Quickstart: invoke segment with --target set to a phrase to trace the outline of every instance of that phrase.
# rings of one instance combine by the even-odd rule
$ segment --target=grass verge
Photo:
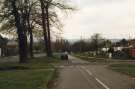
[[[48,85],[52,84],[52,80],[55,78],[56,72],[56,68],[51,64],[54,63],[59,62],[59,59],[58,59],[54,57],[49,58],[47,57],[40,57],[38,58],[34,58],[34,59],[27,61],[29,62],[24,64],[14,63],[4,63],[0,64],[0,89],[48,89]]]
[[[109,68],[115,71],[128,75],[132,77],[135,77],[135,64],[123,63],[119,64],[113,64],[109,65]]]

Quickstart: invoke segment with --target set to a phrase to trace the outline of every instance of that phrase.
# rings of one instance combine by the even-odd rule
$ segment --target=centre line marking
[[[110,89],[110,88],[97,78],[95,76],[95,80],[100,84],[106,89]],[[91,72],[83,66],[80,67],[83,69],[91,76],[93,75],[92,72]]]
[[[83,66],[80,67],[85,70],[88,74],[92,76],[92,72],[91,72]]]
[[[86,68],[86,72],[90,75],[92,76],[92,73],[88,70]]]
[[[83,66],[81,66],[82,69],[87,69]]]
[[[106,89],[110,89],[110,88],[97,78],[95,76],[95,80],[100,84]],[[93,76],[92,72],[87,69],[83,66],[81,67],[91,76]]]
[[[109,89],[110,89],[110,88],[97,78],[95,78],[97,82],[101,84],[104,88]]]

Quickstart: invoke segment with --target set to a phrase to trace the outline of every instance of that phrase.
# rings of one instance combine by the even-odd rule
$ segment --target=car
[[[61,59],[64,60],[68,60],[68,54],[69,53],[65,52],[61,54]]]

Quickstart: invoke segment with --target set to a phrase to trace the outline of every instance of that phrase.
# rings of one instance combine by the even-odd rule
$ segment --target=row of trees
[[[106,48],[110,48],[112,46],[112,42],[108,40],[107,40],[104,38],[99,34],[94,34],[94,35],[90,37],[92,38],[85,40],[87,39],[81,39],[75,42],[70,43],[68,40],[61,39],[57,39],[55,43],[54,42],[55,46],[54,47],[55,51],[67,51],[72,52],[70,51],[75,52],[84,52],[93,51],[97,51],[104,47]]]
[[[97,51],[104,47],[107,48],[111,47],[111,43],[112,45],[111,41],[108,40],[104,38],[99,34],[93,34],[95,35],[91,36],[92,37],[88,40],[89,39],[85,40],[82,39],[76,42],[72,45],[72,50],[75,52],[83,52],[92,51],[99,52]]]
[[[30,53],[30,57],[33,58],[33,44],[34,38],[38,37],[42,37],[44,38],[45,48],[47,55],[48,56],[52,56],[51,41],[51,27],[60,28],[61,24],[61,23],[58,17],[59,17],[57,11],[59,10],[66,11],[73,10],[73,8],[66,3],[65,0],[1,0],[0,3],[0,21],[2,25],[1,27],[1,31],[2,33],[6,33],[12,35],[16,35],[18,39],[19,51],[20,58],[20,62],[26,62],[28,58],[28,52]],[[28,46],[28,39],[29,41],[29,47]],[[28,51],[28,47],[29,49]]]
[[[70,52],[71,50],[71,43],[67,40],[61,39],[57,39],[55,40],[57,41],[53,42],[52,47],[54,51],[59,52],[64,52],[66,51]]]

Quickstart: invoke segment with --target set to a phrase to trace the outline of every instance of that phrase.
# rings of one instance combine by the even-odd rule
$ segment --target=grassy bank
[[[135,77],[135,64],[123,63],[125,64],[115,64],[109,65],[109,68],[115,71],[128,75],[132,77]]]
[[[0,89],[49,89],[47,88],[49,83],[51,82],[54,77],[56,73],[56,70],[52,64],[53,63],[59,62],[60,60],[55,57],[47,58],[49,57],[38,57],[40,58],[35,58],[28,61],[29,62],[24,64],[14,63],[4,63],[0,64]]]

